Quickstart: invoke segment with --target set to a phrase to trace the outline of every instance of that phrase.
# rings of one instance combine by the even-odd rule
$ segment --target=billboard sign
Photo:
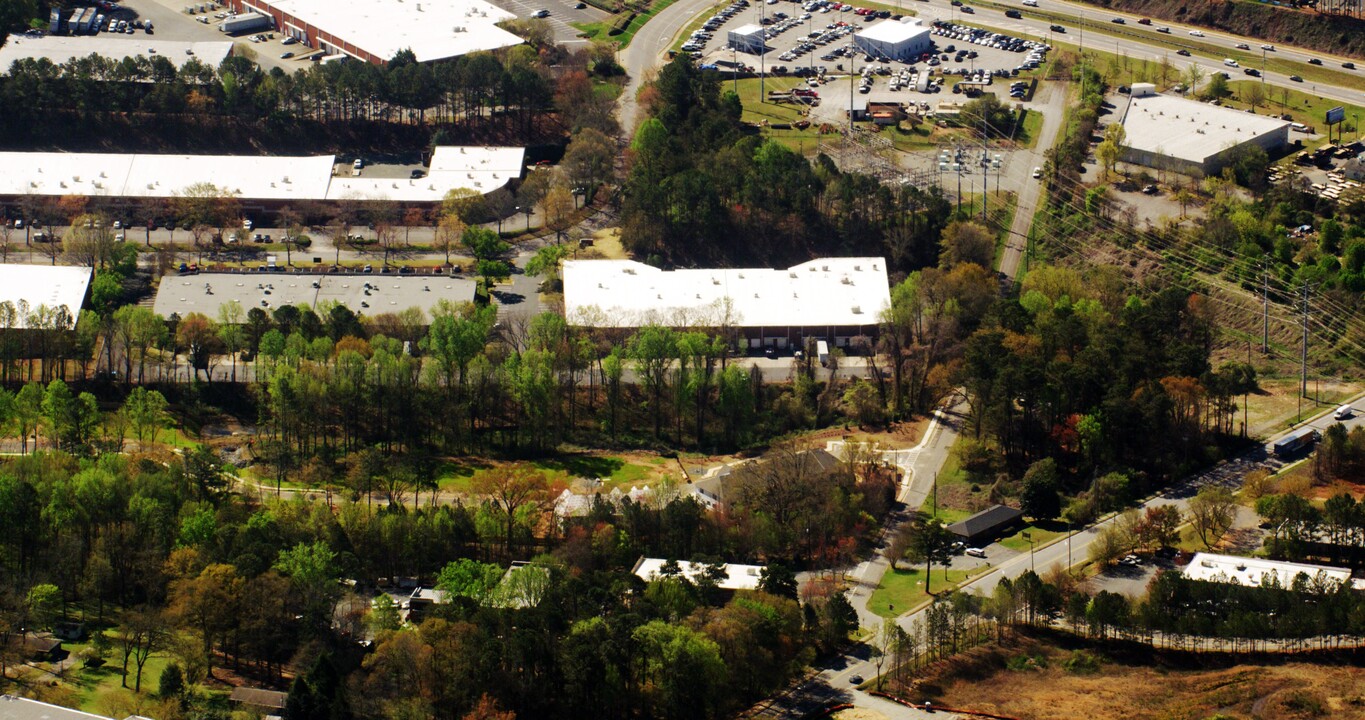
[[[1343,122],[1344,118],[1344,107],[1340,106],[1329,109],[1326,113],[1325,120],[1326,124],[1331,125]]]

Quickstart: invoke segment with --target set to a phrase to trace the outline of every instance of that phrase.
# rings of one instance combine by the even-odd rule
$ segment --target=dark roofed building
[[[970,544],[977,545],[985,541],[993,540],[1007,530],[1021,523],[1023,514],[1021,510],[997,504],[949,526],[948,530]]]
[[[275,711],[274,715],[285,708],[288,693],[257,688],[237,687],[232,690],[228,700],[238,704],[263,711]]]
[[[52,662],[57,660],[62,648],[60,639],[45,634],[43,635],[25,635],[21,637],[13,634],[8,641],[9,647],[19,653],[25,658],[41,661]]]

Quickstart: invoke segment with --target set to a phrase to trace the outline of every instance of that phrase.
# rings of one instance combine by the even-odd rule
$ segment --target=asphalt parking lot
[[[555,42],[573,49],[590,41],[578,37],[580,31],[570,24],[598,22],[611,16],[589,4],[582,8],[577,8],[578,0],[488,0],[490,3],[514,13],[520,18],[533,17],[538,11],[545,10],[550,14],[542,19],[553,28]]]
[[[1008,78],[1017,70],[1042,61],[1046,51],[1027,41],[1017,40],[960,24],[942,23],[935,25],[932,17],[921,18],[933,33],[934,52],[929,57],[910,62],[874,59],[853,50],[853,35],[864,27],[897,17],[886,10],[880,16],[850,5],[829,3],[819,7],[793,0],[739,0],[717,13],[683,48],[698,55],[701,62],[724,70],[739,64],[772,76],[793,75],[847,75],[854,71],[869,79],[857,91],[873,101],[908,101],[919,95],[950,92],[962,80],[1007,100],[1011,90]],[[747,24],[763,24],[769,33],[764,55],[738,51],[728,45],[728,32]],[[922,81],[926,75],[933,83]]]

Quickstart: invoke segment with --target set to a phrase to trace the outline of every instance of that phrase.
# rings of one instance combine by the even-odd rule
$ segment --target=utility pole
[[[1308,340],[1308,329],[1309,307],[1308,302],[1310,286],[1306,281],[1302,286],[1302,340],[1301,363],[1301,397],[1306,397],[1307,383],[1307,362]]]
[[[985,111],[983,109],[982,114],[982,159],[981,163],[983,180],[982,193],[982,220],[983,226],[987,221],[987,206],[989,171],[989,155],[987,143],[987,129],[988,125]]]
[[[765,83],[766,29],[766,24],[763,22],[765,18],[765,3],[760,2],[760,45],[759,49],[760,61],[760,67],[759,71],[760,81],[760,102],[766,102]]]
[[[1263,261],[1263,335],[1262,350],[1263,354],[1268,354],[1268,274],[1270,262],[1270,256],[1266,255]]]
[[[960,145],[955,147],[954,159],[957,166],[957,176],[958,180],[957,187],[957,210],[960,215],[962,204],[962,193],[963,155]]]

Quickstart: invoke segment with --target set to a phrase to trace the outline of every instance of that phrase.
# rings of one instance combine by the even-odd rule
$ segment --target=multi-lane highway
[[[1156,20],[1150,25],[1139,25],[1141,16],[1110,11],[1061,0],[1039,0],[1040,7],[1033,9],[1012,1],[1003,5],[1016,6],[1024,16],[1020,19],[1005,18],[1004,11],[993,7],[975,7],[972,16],[961,13],[946,0],[930,0],[908,5],[927,21],[940,19],[993,28],[1016,35],[1042,38],[1056,45],[1063,44],[1127,57],[1135,61],[1158,63],[1165,59],[1179,72],[1191,65],[1200,65],[1208,73],[1224,69],[1221,59],[1250,53],[1260,58],[1262,40]],[[1267,85],[1310,92],[1328,99],[1359,104],[1365,101],[1365,92],[1328,83],[1291,81],[1288,74],[1271,71],[1263,74]],[[1365,82],[1365,70],[1346,70],[1340,66],[1349,59],[1287,46],[1278,46],[1265,54],[1268,59],[1288,60],[1303,63],[1303,72],[1309,72],[1308,59],[1319,58],[1324,64],[1312,72],[1332,72],[1343,80],[1359,74]],[[1227,49],[1222,57],[1200,56],[1199,46],[1213,46]],[[1195,52],[1191,57],[1178,56],[1171,43],[1190,46]],[[1068,16],[1068,20],[1055,20],[1039,17],[1038,13]],[[1050,27],[1055,22],[1068,29],[1065,34],[1051,32]],[[1259,62],[1243,62],[1244,67],[1260,68]],[[1236,50],[1238,44],[1248,45],[1252,50]],[[1111,22],[1115,17],[1125,20],[1122,26]],[[1190,36],[1192,30],[1204,33],[1201,37]],[[1170,28],[1170,34],[1158,32],[1158,28]],[[1104,27],[1111,32],[1097,31],[1094,27]],[[1088,26],[1074,25],[1077,19]],[[1229,70],[1239,74],[1243,70]]]

